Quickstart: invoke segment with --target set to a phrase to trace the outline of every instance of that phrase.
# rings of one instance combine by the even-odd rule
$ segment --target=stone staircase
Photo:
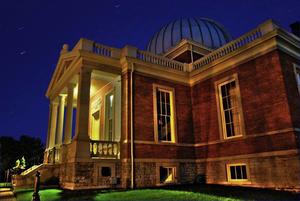
[[[21,173],[20,175],[14,175],[12,178],[12,185],[14,189],[27,188],[32,188],[34,184],[35,175],[37,171],[39,171],[41,176],[40,177],[40,181],[42,185],[47,183],[47,180],[51,179],[53,177],[59,177],[59,165],[57,164],[41,164],[39,165],[35,165]]]

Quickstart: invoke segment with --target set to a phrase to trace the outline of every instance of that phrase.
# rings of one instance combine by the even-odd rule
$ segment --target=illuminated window
[[[157,141],[168,142],[175,142],[175,123],[174,116],[175,111],[174,106],[174,94],[173,89],[166,88],[157,86],[155,86],[154,89],[154,112],[155,132]]]
[[[106,128],[106,133],[105,140],[111,141],[113,136],[114,120],[114,95],[111,93],[110,93],[106,95]]]
[[[227,171],[228,181],[248,181],[248,176],[246,164],[228,164],[227,167]]]
[[[300,66],[295,65],[295,72],[298,89],[299,94],[300,92]]]
[[[219,107],[221,120],[221,124],[223,136],[225,138],[231,138],[239,136],[241,136],[243,132],[242,129],[242,114],[241,105],[239,101],[239,96],[240,96],[236,77],[233,78],[225,81],[217,85],[219,103]]]
[[[161,166],[159,170],[160,182],[161,183],[170,183],[175,182],[176,172],[176,168],[174,167],[163,167]]]

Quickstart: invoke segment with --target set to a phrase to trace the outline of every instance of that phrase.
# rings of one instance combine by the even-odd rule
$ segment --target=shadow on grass
[[[64,190],[57,188],[53,187],[55,188],[41,188],[40,193],[39,191],[41,201],[49,201],[47,200],[54,201],[79,201],[84,200],[82,201],[92,200],[96,200],[95,198],[100,194],[116,192],[121,192],[126,190],[116,190],[110,189],[98,190],[100,189],[94,190]],[[29,188],[25,189],[21,189],[14,191],[14,193],[17,199],[17,201],[31,201],[32,199],[33,190],[32,188]]]
[[[167,186],[163,188],[165,189],[181,191],[185,191],[204,194],[217,196],[224,197],[230,197],[235,199],[248,200],[270,200],[274,201],[285,200],[295,200],[300,201],[300,193],[291,192],[267,189],[248,187],[229,186],[219,185],[211,185],[208,184],[204,185],[189,185]]]
[[[264,201],[269,200],[275,201],[284,200],[300,200],[300,194],[296,193],[264,189],[244,187],[227,186],[217,185],[179,185],[177,186],[168,186],[157,188],[153,188],[133,190],[113,190],[109,189],[105,190],[76,190],[76,191],[56,189],[42,189],[40,192],[41,200],[44,201],[75,201],[80,200],[84,201],[91,200],[163,200],[190,200],[198,200],[201,196],[206,200],[218,200],[228,198],[229,201],[230,198],[240,200],[260,200]],[[32,189],[27,189],[25,190],[19,190],[15,192],[17,200],[30,201],[32,197]],[[177,192],[183,192],[181,193],[175,193]]]

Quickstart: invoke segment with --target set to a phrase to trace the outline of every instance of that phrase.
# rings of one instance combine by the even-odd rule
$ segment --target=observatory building
[[[149,187],[172,184],[201,183],[248,186],[259,187],[300,189],[300,157],[299,153],[300,121],[300,23],[293,23],[291,32],[285,30],[271,20],[264,22],[240,37],[233,39],[223,26],[214,20],[203,18],[187,18],[173,21],[154,33],[144,51],[128,45],[120,49],[103,45],[83,38],[71,49],[64,45],[46,94],[50,102],[47,141],[43,164],[31,169],[13,181],[18,185],[26,185],[36,170],[41,172],[43,182],[52,177],[58,177],[62,188],[69,189]]]

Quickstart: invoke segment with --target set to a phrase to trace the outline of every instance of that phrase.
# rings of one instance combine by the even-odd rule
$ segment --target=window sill
[[[243,184],[248,185],[246,184],[251,184],[251,181],[247,180],[230,180],[226,183],[230,184],[234,184],[233,185],[237,184],[242,185]]]
[[[239,135],[237,136],[228,137],[221,139],[224,141],[228,141],[236,139],[241,139],[245,137],[245,135]]]
[[[178,183],[175,179],[174,181],[161,183],[155,184],[158,186],[164,186],[178,184]]]
[[[156,144],[160,144],[164,145],[162,144],[171,145],[176,145],[177,143],[178,142],[168,141],[156,141]]]

